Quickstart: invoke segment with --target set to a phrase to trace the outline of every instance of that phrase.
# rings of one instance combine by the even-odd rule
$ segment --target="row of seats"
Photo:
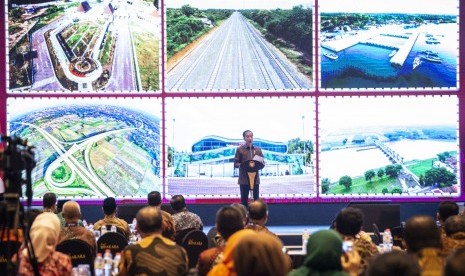
[[[182,246],[186,250],[189,261],[189,268],[195,267],[200,253],[208,248],[208,240],[206,234],[200,230],[187,229],[176,234],[176,243]],[[57,245],[56,250],[63,253],[70,255],[72,260],[73,266],[75,267],[81,264],[89,264],[92,270],[93,268],[93,263],[92,248],[84,241],[76,239],[64,241]],[[122,251],[128,243],[124,235],[117,232],[107,232],[97,240],[97,253],[104,253],[109,248],[113,256],[118,252]]]

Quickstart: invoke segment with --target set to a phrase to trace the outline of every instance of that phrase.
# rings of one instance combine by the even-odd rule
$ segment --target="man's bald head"
[[[424,215],[418,215],[414,216],[407,220],[404,231],[404,238],[408,251],[415,253],[425,248],[441,248],[441,238],[439,229],[437,226],[435,221],[432,217]]]
[[[138,230],[143,233],[149,233],[160,232],[162,227],[162,218],[161,211],[157,208],[148,206],[143,208],[139,210],[136,216]]]
[[[268,208],[266,203],[262,200],[258,199],[249,204],[249,219],[255,221],[267,219],[268,212]]]
[[[80,218],[81,214],[80,207],[78,203],[74,201],[67,201],[63,206],[62,215],[66,222],[77,222]]]

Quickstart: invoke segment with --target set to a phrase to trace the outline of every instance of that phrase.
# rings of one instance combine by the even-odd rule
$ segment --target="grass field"
[[[390,192],[395,188],[403,189],[399,183],[398,183],[396,178],[390,178],[384,175],[380,180],[377,176],[373,178],[371,182],[366,181],[364,177],[360,176],[352,179],[352,186],[348,189],[341,185],[337,182],[330,185],[330,188],[327,194],[367,194],[365,193],[374,194],[374,193],[378,194],[382,193],[383,189],[386,188]]]
[[[424,175],[426,171],[430,170],[433,166],[433,162],[438,159],[436,158],[433,158],[429,159],[418,161],[417,160],[409,162],[410,163],[405,164],[407,168],[413,172],[416,176]]]
[[[136,56],[138,63],[142,86],[142,90],[149,90],[147,91],[159,90],[159,41],[152,32],[148,32],[145,28],[137,24],[132,23],[131,26],[131,30],[133,35],[135,48],[136,52]]]

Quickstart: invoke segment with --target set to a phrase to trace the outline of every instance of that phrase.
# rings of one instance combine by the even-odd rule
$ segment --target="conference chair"
[[[372,226],[373,227],[373,231],[372,242],[373,240],[374,244],[378,245],[383,242],[382,237],[382,236],[380,232],[379,228],[375,222]]]
[[[65,240],[60,243],[56,246],[56,251],[58,251],[68,255],[71,257],[73,268],[81,264],[88,264],[93,272],[93,267],[94,253],[92,248],[89,244],[82,240],[78,239],[68,239],[70,240]]]
[[[208,240],[207,236],[203,231],[199,230],[192,230],[185,235],[182,241],[182,246],[186,251],[188,256],[189,264],[189,269],[195,267],[197,263],[199,256],[204,250],[208,249]]]
[[[115,226],[116,228],[116,232],[121,234],[126,237],[126,234],[123,229],[120,228]],[[111,231],[111,227],[114,225],[106,225],[107,232],[110,232]]]
[[[13,275],[12,271],[15,269],[12,262],[10,261],[12,256],[17,253],[21,245],[21,243],[16,241],[10,241],[9,243],[6,241],[2,241],[4,242],[0,242],[0,275]]]
[[[97,253],[105,253],[106,249],[110,249],[111,252],[113,256],[118,252],[121,252],[128,244],[128,242],[125,236],[117,232],[108,232],[103,235],[97,240]]]
[[[393,238],[393,245],[396,246],[401,247],[399,248],[405,249],[405,247],[403,243],[403,235],[404,229],[402,226],[398,226],[391,229],[391,233]]]
[[[187,228],[189,229],[179,230],[181,231],[176,231],[175,236],[175,240],[176,244],[181,245],[182,245],[183,240],[186,235],[190,232],[197,229],[193,228]]]

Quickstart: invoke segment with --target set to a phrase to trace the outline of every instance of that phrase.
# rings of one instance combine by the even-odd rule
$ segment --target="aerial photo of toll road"
[[[10,108],[8,123],[10,135],[20,137],[35,147],[36,165],[32,172],[32,186],[35,198],[40,197],[47,192],[53,192],[62,197],[104,198],[110,196],[118,198],[144,196],[151,191],[161,189],[160,169],[161,165],[160,150],[160,108],[155,108],[162,105],[143,99],[124,98],[124,102],[113,99],[83,98],[78,99],[22,98],[12,98],[7,100]],[[125,107],[124,103],[132,107]]]
[[[7,39],[9,57],[8,64],[8,93],[61,91],[98,92],[121,92],[158,91],[160,86],[160,58],[161,20],[159,12],[153,1],[143,0],[135,0],[125,1],[121,0],[61,1],[27,1],[13,0],[8,7],[7,22],[8,26]],[[34,2],[34,4],[23,4],[26,2]]]

